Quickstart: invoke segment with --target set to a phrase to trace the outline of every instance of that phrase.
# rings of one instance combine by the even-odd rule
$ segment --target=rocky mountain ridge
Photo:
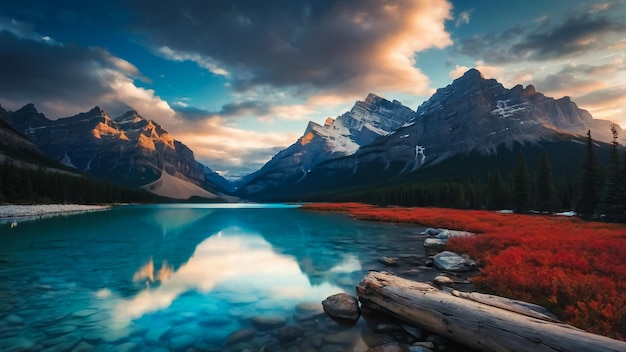
[[[407,121],[397,128],[367,144],[360,146],[354,153],[341,155],[333,154],[331,149],[325,152],[332,157],[326,157],[298,179],[282,184],[276,180],[267,188],[259,187],[250,190],[250,184],[243,191],[264,200],[267,195],[287,194],[291,195],[351,186],[383,179],[387,180],[406,175],[419,174],[421,169],[449,160],[455,156],[473,153],[484,156],[495,155],[502,147],[510,149],[515,145],[540,144],[552,141],[571,141],[575,143],[590,130],[595,140],[610,140],[610,121],[593,119],[589,112],[580,108],[569,98],[553,99],[540,93],[531,85],[524,88],[520,84],[508,90],[494,79],[485,79],[478,70],[471,69],[447,86],[437,90],[435,94],[418,108]],[[282,155],[294,145],[279,153],[277,157]],[[309,158],[317,157],[314,152]]]
[[[184,144],[176,140],[156,122],[144,118],[135,111],[130,111],[112,120],[105,111],[96,106],[92,110],[56,120],[50,120],[36,110],[33,104],[29,104],[14,112],[9,113],[8,121],[30,139],[47,155],[52,158],[95,177],[126,186],[139,187],[150,184],[153,192],[173,198],[181,198],[174,193],[166,191],[168,185],[160,183],[160,194],[152,183],[162,177],[162,171],[175,177],[166,180],[192,184],[204,190],[196,195],[206,198],[214,198],[228,190],[223,187],[229,183],[207,167],[197,162],[192,151]]]
[[[397,129],[414,117],[415,112],[398,101],[389,101],[374,94],[370,93],[365,100],[356,102],[352,109],[336,118],[327,118],[324,125],[310,121],[303,135],[291,146],[276,155],[258,171],[244,178],[243,185],[240,190],[246,197],[267,189],[300,182],[317,164],[339,157],[353,155],[363,146],[367,145]]]

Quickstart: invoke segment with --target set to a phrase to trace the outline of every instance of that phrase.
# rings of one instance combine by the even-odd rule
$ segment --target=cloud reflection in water
[[[252,296],[258,299],[269,298],[279,307],[284,299],[301,300],[318,300],[335,293],[343,291],[340,287],[325,281],[318,285],[311,285],[307,275],[303,273],[294,257],[274,252],[271,244],[258,234],[248,233],[237,227],[229,227],[199,243],[190,259],[175,271],[170,273],[157,287],[147,287],[131,299],[121,299],[115,306],[115,318],[119,321],[128,321],[168,307],[182,294],[193,291],[205,294],[218,289],[223,293],[220,297],[236,302],[240,296]],[[344,273],[362,269],[357,257],[349,256],[329,271],[336,273]],[[154,266],[149,263],[137,271],[134,276],[154,279]]]

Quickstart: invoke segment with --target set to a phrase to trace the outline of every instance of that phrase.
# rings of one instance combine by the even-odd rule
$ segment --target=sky
[[[540,92],[552,97],[570,96],[580,107],[589,110],[595,118],[611,120],[626,128],[626,0],[597,1],[591,0],[464,1],[460,0],[186,0],[175,1],[143,0],[25,0],[0,0],[0,105],[11,112],[30,102],[50,119],[71,116],[100,105],[112,118],[135,109],[145,118],[154,120],[193,150],[197,159],[231,180],[257,170],[275,154],[295,142],[311,120],[322,124],[326,117],[338,117],[371,92],[391,100],[396,99],[414,110],[436,91],[474,66],[487,78],[495,78],[506,87],[533,84]]]

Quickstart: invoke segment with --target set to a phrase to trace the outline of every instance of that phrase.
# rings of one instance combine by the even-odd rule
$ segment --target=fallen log
[[[461,293],[453,290],[443,291],[429,284],[412,281],[385,273],[371,272],[355,288],[362,306],[382,311],[414,325],[481,351],[599,351],[626,351],[626,343],[603,336],[594,334],[557,322],[553,318],[541,311],[541,307],[522,302],[489,295]]]

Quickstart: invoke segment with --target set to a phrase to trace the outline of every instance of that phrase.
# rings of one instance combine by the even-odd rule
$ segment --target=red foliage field
[[[545,306],[567,323],[591,332],[623,340],[626,338],[626,225],[583,221],[576,218],[542,215],[505,214],[487,211],[428,208],[379,207],[355,203],[322,203],[307,205],[305,209],[332,211],[345,211],[357,219],[421,224],[425,226],[470,231],[480,235],[474,237],[450,239],[447,246],[448,250],[468,254],[481,263],[481,271],[473,280],[477,288],[502,296],[531,302]]]

